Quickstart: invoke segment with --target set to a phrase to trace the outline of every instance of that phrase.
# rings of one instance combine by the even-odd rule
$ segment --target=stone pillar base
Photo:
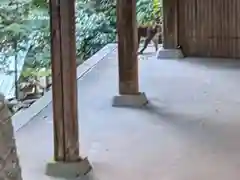
[[[92,169],[92,167],[89,162],[87,158],[83,159],[78,161],[80,162],[69,162],[71,163],[63,162],[51,162],[47,164],[46,170],[45,174],[49,176],[62,178],[66,178],[66,179],[70,178],[70,179],[83,176],[89,173]]]
[[[184,57],[183,53],[181,49],[165,49],[161,48],[163,49],[159,49],[156,56],[157,56],[157,59],[172,59],[170,58],[175,59],[179,59],[184,58]]]
[[[113,107],[142,107],[148,104],[148,100],[145,94],[146,93],[138,93],[140,94],[128,95],[122,95],[114,96],[112,104]]]

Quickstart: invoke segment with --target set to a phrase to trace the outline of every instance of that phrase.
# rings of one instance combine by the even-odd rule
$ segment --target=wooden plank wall
[[[240,0],[182,0],[178,2],[179,6],[178,8],[179,22],[179,43],[182,47],[184,52],[187,56],[212,57],[233,58],[240,58],[240,13],[237,12],[240,10]]]

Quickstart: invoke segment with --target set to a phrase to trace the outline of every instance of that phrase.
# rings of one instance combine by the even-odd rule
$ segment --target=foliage
[[[152,22],[154,18],[153,11],[153,3],[149,3],[149,0],[137,0],[137,19],[139,24],[147,24]]]
[[[157,17],[161,17],[162,15],[161,6],[162,8],[162,0],[152,0],[152,3],[149,3],[149,0],[137,0],[137,19],[139,24],[152,24],[155,20]]]
[[[30,48],[25,62],[28,67],[35,68],[45,68],[43,67],[49,68],[51,64],[50,63],[50,39],[49,22],[48,20],[40,19],[36,18],[33,22],[38,30],[36,32],[34,38],[33,36],[33,40],[31,48]]]
[[[28,16],[29,8],[30,8],[29,3],[23,2],[14,1],[10,1],[10,3],[0,5],[0,10],[0,48],[1,56],[0,61],[2,70],[6,70],[9,64],[8,60],[10,56],[15,56],[16,59],[18,54],[20,50],[24,50],[25,47],[26,49],[26,44],[29,39],[29,33],[31,32],[31,28],[30,27],[26,25],[26,17]]]
[[[77,50],[77,54],[83,61],[92,55],[105,45],[109,43],[114,41],[115,37],[115,29],[109,20],[107,16],[103,12],[95,10],[96,9],[91,9],[91,6],[84,6],[84,8],[77,3],[76,10],[76,36]]]
[[[50,66],[50,32],[49,21],[48,0],[30,0],[25,2],[24,1],[18,2],[18,9],[16,12],[16,5],[10,4],[0,8],[0,41],[2,42],[0,45],[0,50],[7,54],[13,53],[7,47],[12,47],[13,40],[18,40],[18,42],[24,42],[29,40],[29,30],[35,31],[32,45],[28,53],[28,57],[26,61],[26,66],[32,69],[37,69],[41,67],[46,67],[48,70]],[[76,5],[76,45],[78,58],[81,62],[85,60],[105,45],[115,41],[116,35],[116,0],[77,0]],[[137,19],[140,24],[145,24],[153,21],[155,17],[161,14],[159,0],[152,0],[152,4],[150,0],[137,0]],[[26,17],[31,18],[26,21]],[[4,60],[0,63],[6,62]],[[16,4],[17,0],[14,1]]]
[[[0,48],[3,49],[6,44],[11,46],[14,40],[15,41],[21,41],[21,40],[26,38],[27,37],[30,30],[25,24],[27,15],[28,15],[29,9],[29,4],[27,3],[20,3],[17,1],[12,1],[12,2],[6,5],[4,5],[0,6],[0,38],[1,44]]]
[[[1,72],[10,73],[8,74],[14,73],[15,85],[15,97],[18,98],[19,92],[18,80],[19,74],[18,76],[19,69],[18,71],[19,64],[18,62],[19,58],[25,58],[24,55],[29,45],[29,41],[31,30],[30,26],[27,26],[27,19],[30,9],[30,3],[23,1],[21,2],[17,0],[13,0],[6,2],[2,3],[0,7],[0,50],[1,54],[0,58],[1,68]],[[10,66],[14,64],[14,67]],[[20,56],[23,55],[23,57]]]
[[[116,0],[77,0],[76,5],[76,41],[77,55],[80,61],[84,61],[101,48],[108,43],[115,41],[116,37]],[[154,4],[156,9],[160,8],[159,7],[159,0],[155,0],[154,3],[149,3],[149,0],[137,0],[137,19],[140,24],[145,24],[153,21],[156,14],[154,11]],[[34,6],[40,9],[45,9],[48,5],[46,0],[32,0]],[[44,39],[46,40],[41,42],[49,43],[51,41],[46,37],[48,29],[42,33],[45,38],[39,37],[40,39]],[[40,65],[40,64],[44,66],[47,65],[46,61],[42,61],[42,63],[37,63],[39,58],[35,58],[34,64]],[[42,55],[48,54],[44,52],[39,54],[40,60],[44,59]],[[49,53],[49,45],[43,48],[41,44],[40,49],[46,49]],[[31,54],[37,54],[36,52]],[[48,59],[50,57],[45,57]],[[35,49],[38,51],[38,48]]]
[[[35,69],[31,68],[25,68],[23,72],[22,71],[22,76],[23,78],[32,77],[44,77],[49,76],[51,75],[51,71],[50,69],[46,70],[37,69],[33,68]]]
[[[45,10],[49,8],[48,4],[49,0],[32,0],[32,4],[33,8],[42,9],[40,10]]]
[[[95,0],[95,4],[94,9],[98,12],[104,13],[106,17],[109,22],[109,24],[112,28],[116,28],[116,0]]]
[[[161,17],[162,15],[162,1],[158,0],[153,0],[153,12],[156,17]]]

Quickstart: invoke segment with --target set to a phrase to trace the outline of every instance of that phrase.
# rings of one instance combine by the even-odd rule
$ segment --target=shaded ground
[[[239,141],[240,133],[240,84],[237,79],[240,75],[239,67],[240,62],[220,60],[210,63],[208,59],[160,60],[155,59],[153,53],[149,53],[139,61],[141,90],[147,94],[151,103],[146,109],[111,108],[112,97],[117,94],[117,69],[116,52],[113,52],[100,63],[82,79],[78,80],[79,94],[79,111],[80,133],[82,155],[88,155],[94,167],[91,179],[98,180],[195,180],[239,180],[240,156],[240,145]],[[51,160],[53,151],[52,146],[52,109],[50,104],[26,126],[16,133],[20,156],[25,180],[47,180],[52,178],[44,176],[44,169],[47,162]]]

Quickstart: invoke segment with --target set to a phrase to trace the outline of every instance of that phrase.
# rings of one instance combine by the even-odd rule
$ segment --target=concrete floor
[[[230,61],[222,59],[215,60],[205,59],[161,60],[155,60],[153,53],[148,53],[139,62],[141,91],[145,91],[151,103],[146,109],[112,108],[111,103],[112,97],[117,94],[117,70],[116,51],[108,56],[83,78],[78,81],[79,91],[79,110],[81,154],[88,156],[94,168],[92,173],[85,179],[100,180],[229,180],[240,180],[240,169],[240,85],[239,81],[240,73],[240,61]],[[47,180],[54,179],[44,175],[44,169],[47,162],[51,160],[53,152],[52,143],[52,109],[50,104],[26,126],[16,133],[19,154],[23,170],[24,180]]]

